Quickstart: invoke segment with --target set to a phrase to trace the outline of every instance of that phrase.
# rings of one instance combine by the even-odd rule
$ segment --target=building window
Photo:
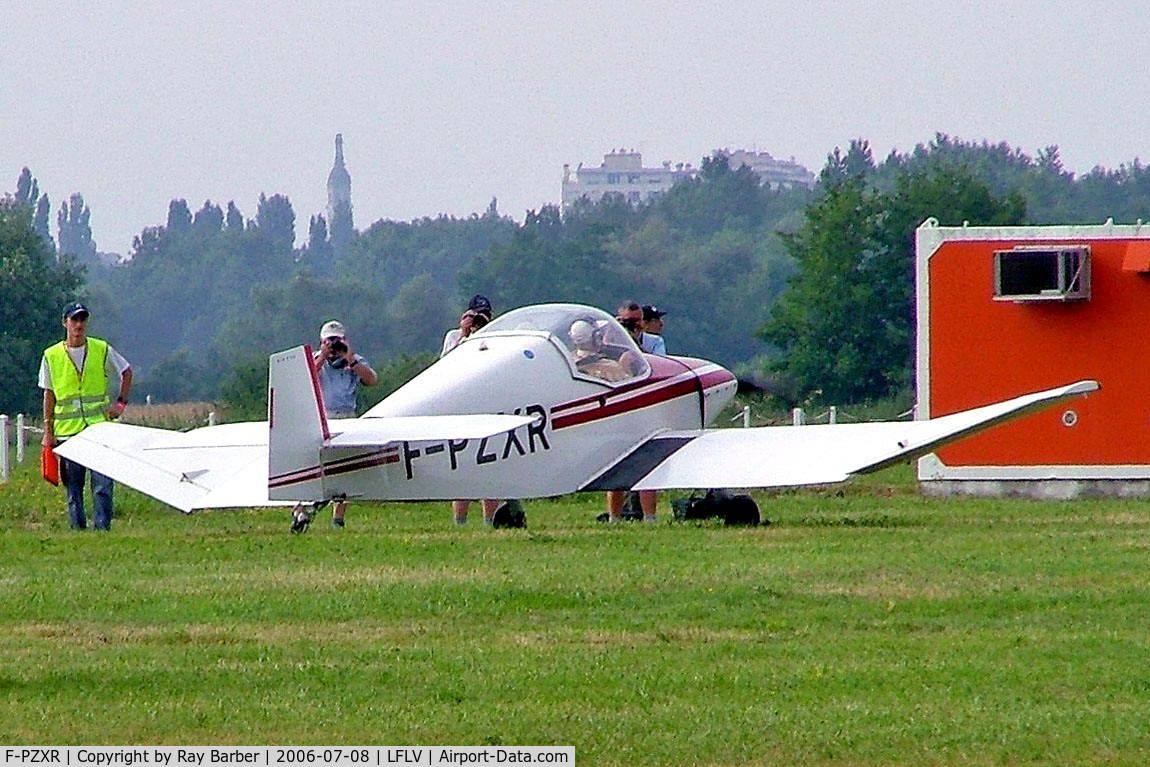
[[[1027,246],[994,252],[995,300],[1019,302],[1085,300],[1090,299],[1090,269],[1089,248],[1085,246],[1067,247]]]

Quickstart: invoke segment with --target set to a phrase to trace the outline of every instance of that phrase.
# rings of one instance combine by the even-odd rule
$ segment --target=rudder
[[[269,446],[268,495],[270,500],[307,501],[324,501],[323,475],[320,454],[322,445],[330,436],[317,377],[312,362],[311,346],[301,346],[273,354],[269,358],[268,407]]]

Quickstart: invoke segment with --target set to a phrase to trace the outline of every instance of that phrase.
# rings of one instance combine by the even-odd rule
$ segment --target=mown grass
[[[112,533],[68,531],[60,491],[45,486],[26,465],[0,493],[0,739],[6,744],[571,744],[582,764],[927,764],[1145,764],[1150,753],[1150,588],[1147,584],[1150,504],[1140,501],[1048,502],[920,498],[908,467],[831,490],[798,491],[759,496],[770,527],[731,530],[714,523],[606,526],[592,521],[603,501],[598,495],[529,502],[526,532],[453,527],[446,504],[353,504],[346,531],[332,531],[322,517],[308,535],[289,536],[284,511],[245,511],[183,516],[122,488]]]
[[[133,403],[126,409],[121,419],[124,423],[177,430],[187,430],[209,424],[209,416],[215,412],[218,416],[225,415],[216,404],[209,402],[183,402],[179,403],[159,403],[155,404]]]

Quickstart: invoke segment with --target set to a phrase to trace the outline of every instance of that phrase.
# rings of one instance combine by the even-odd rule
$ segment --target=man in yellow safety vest
[[[132,383],[132,371],[129,363],[104,340],[87,336],[88,309],[78,301],[64,306],[62,323],[66,331],[66,339],[44,350],[39,373],[39,386],[43,389],[44,447],[53,447],[92,424],[118,418],[125,410]],[[66,487],[70,522],[73,529],[84,529],[87,525],[84,508],[85,466],[60,457],[61,478]],[[96,529],[109,530],[112,520],[113,480],[92,470],[91,484],[94,502],[93,524]],[[118,395],[114,404],[109,399],[109,379],[113,374],[119,377]]]

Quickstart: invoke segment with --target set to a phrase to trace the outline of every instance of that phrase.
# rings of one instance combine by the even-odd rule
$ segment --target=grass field
[[[600,495],[529,502],[526,532],[453,527],[446,504],[352,504],[347,530],[331,530],[323,516],[306,536],[288,536],[286,512],[262,511],[181,515],[120,487],[113,532],[71,532],[63,512],[62,491],[44,485],[27,463],[0,492],[0,737],[4,744],[574,744],[579,764],[823,765],[1146,764],[1150,757],[1150,503],[1139,501],[928,500],[918,496],[907,466],[831,491],[806,491],[759,497],[772,526],[749,530],[670,522],[665,497],[659,526],[595,524]]]

